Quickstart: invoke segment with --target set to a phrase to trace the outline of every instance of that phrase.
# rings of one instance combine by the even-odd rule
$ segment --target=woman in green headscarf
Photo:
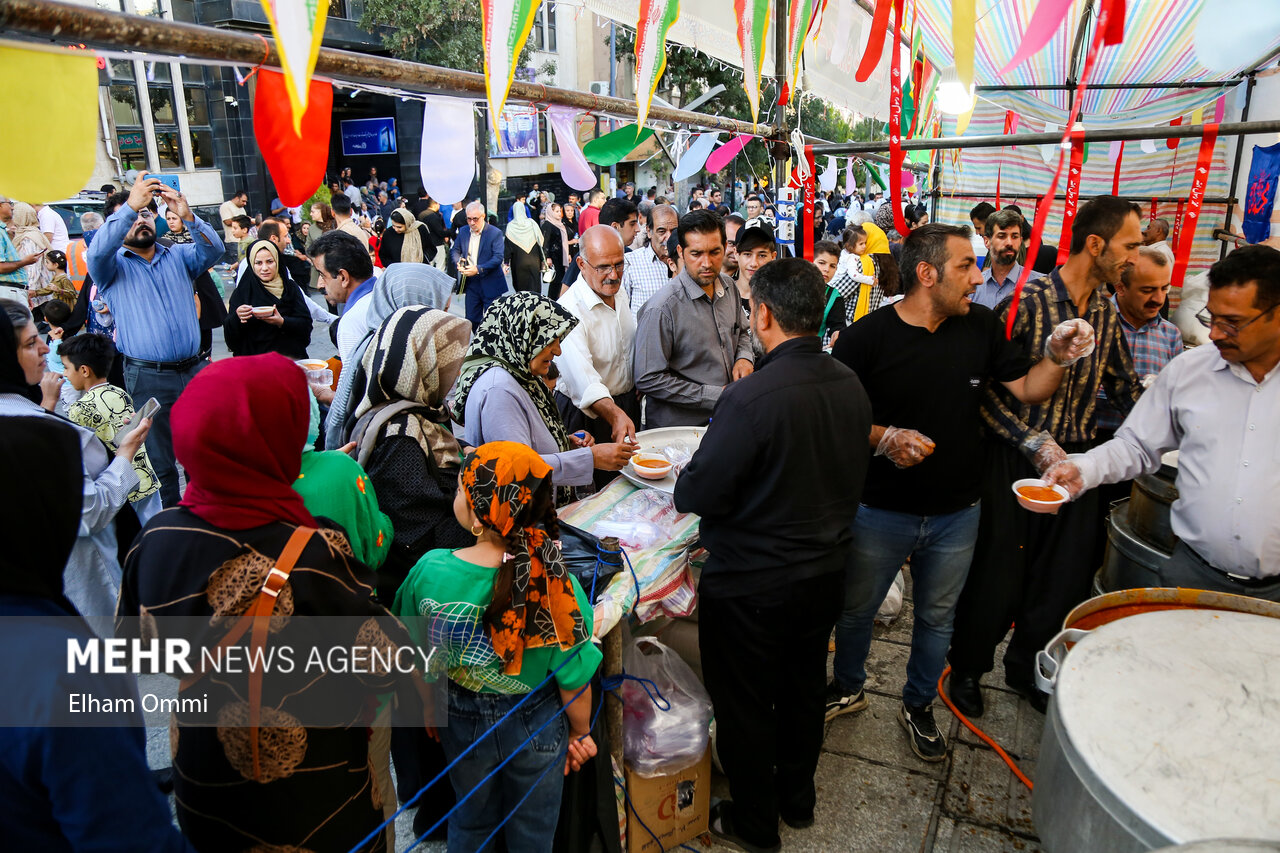
[[[465,443],[475,447],[494,441],[513,441],[532,447],[552,468],[552,480],[558,487],[583,486],[592,482],[594,469],[617,471],[624,466],[634,450],[618,443],[596,445],[590,436],[568,435],[550,389],[543,381],[554,358],[561,354],[560,343],[580,321],[559,303],[535,293],[514,292],[504,295],[490,305],[478,330],[474,332],[459,377],[453,409],[454,419],[465,427]],[[561,487],[557,499],[558,506],[572,499],[571,490]]]
[[[293,486],[312,516],[326,518],[338,523],[346,532],[355,557],[371,569],[377,570],[386,559],[393,537],[393,529],[389,517],[380,510],[373,483],[359,463],[341,451],[315,451],[320,425],[319,408],[314,395],[309,395],[311,407],[310,426],[303,451],[301,471]]]

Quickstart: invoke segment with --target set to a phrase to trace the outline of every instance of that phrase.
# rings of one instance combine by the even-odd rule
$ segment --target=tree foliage
[[[367,31],[380,34],[385,48],[397,58],[459,70],[483,73],[483,54],[481,4],[456,3],[445,0],[366,0],[360,26]],[[530,45],[526,44],[517,60],[520,68],[528,67],[530,60]],[[555,63],[546,63],[537,70],[541,75],[555,75]]]

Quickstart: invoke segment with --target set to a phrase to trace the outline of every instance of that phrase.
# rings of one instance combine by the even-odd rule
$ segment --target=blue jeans
[[[502,830],[509,853],[544,853],[552,849],[564,784],[563,766],[567,756],[568,732],[557,690],[551,684],[542,688],[493,732],[486,734],[523,696],[476,693],[449,682],[449,726],[438,730],[447,760],[451,761],[479,739],[479,745],[449,771],[449,777],[460,804],[448,820],[448,846],[450,850],[480,852],[482,843],[532,786],[548,765],[553,765]],[[483,779],[512,753],[517,755],[482,786]],[[521,744],[552,716],[554,720],[521,749]],[[463,798],[479,785],[479,790],[463,803]],[[495,849],[492,841],[483,850]]]
[[[933,701],[951,638],[956,605],[967,577],[977,537],[980,509],[977,503],[964,509],[943,515],[922,516],[861,506],[852,527],[853,543],[846,571],[844,609],[836,624],[835,681],[844,689],[855,694],[866,682],[865,664],[870,648],[874,618],[903,563],[910,557],[914,611],[914,626],[903,701],[912,706],[925,705]]]
[[[208,365],[209,361],[200,361],[184,371],[162,370],[144,366],[126,358],[124,369],[126,388],[137,410],[141,409],[148,399],[154,397],[161,407],[144,442],[151,462],[160,484],[160,498],[165,509],[177,506],[181,497],[178,469],[173,448],[170,414],[174,404],[187,385],[201,369]]]

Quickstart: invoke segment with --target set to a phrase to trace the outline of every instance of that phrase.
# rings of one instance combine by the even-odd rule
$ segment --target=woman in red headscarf
[[[189,641],[196,672],[183,676],[181,698],[199,700],[173,716],[170,726],[179,825],[201,852],[259,849],[351,850],[380,824],[384,798],[395,794],[380,787],[370,768],[369,730],[379,695],[418,680],[375,664],[341,673],[328,655],[360,645],[393,653],[410,640],[398,622],[372,600],[373,574],[353,557],[346,535],[330,522],[313,518],[292,486],[299,473],[310,412],[305,374],[277,353],[219,361],[202,371],[180,396],[171,414],[176,455],[187,473],[188,487],[181,505],[156,515],[139,537],[124,569],[117,635]],[[276,663],[257,676],[240,667],[200,669],[225,638],[238,636],[233,645],[275,654]],[[385,835],[379,834],[361,850],[384,850]],[[315,651],[325,660],[312,666]]]

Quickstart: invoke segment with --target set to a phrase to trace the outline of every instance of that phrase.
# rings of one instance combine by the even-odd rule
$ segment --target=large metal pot
[[[1134,505],[1134,498],[1117,502],[1107,520],[1107,543],[1103,563],[1097,574],[1095,586],[1097,592],[1110,592],[1118,590],[1161,586],[1160,571],[1170,559],[1170,554],[1139,537],[1130,522]],[[1135,483],[1134,494],[1138,494],[1139,488]]]
[[[1232,611],[1179,609],[1139,613],[1075,635],[1076,643],[1054,673],[1033,794],[1033,819],[1044,849],[1052,853],[1087,851],[1128,853],[1214,838],[1280,839],[1280,777],[1275,750],[1268,739],[1280,713],[1280,679],[1274,678],[1274,649],[1280,647],[1280,619]]]
[[[1171,524],[1171,505],[1179,497],[1175,483],[1177,470],[1176,462],[1163,464],[1157,473],[1140,475],[1133,482],[1128,507],[1128,521],[1136,537],[1170,556],[1178,540],[1173,532]]]

